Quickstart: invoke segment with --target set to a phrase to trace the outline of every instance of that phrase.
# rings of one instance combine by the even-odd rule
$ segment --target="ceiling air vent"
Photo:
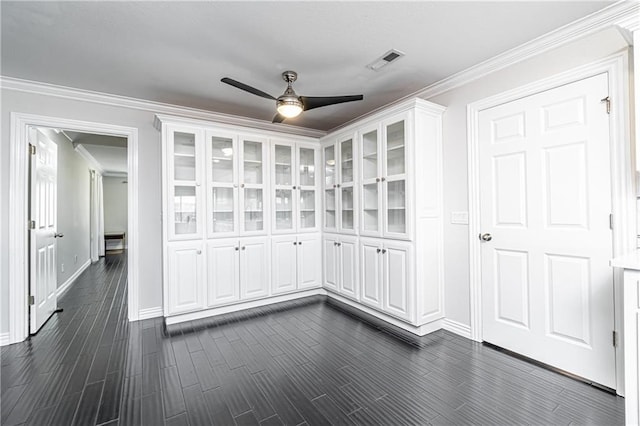
[[[381,68],[394,61],[395,61],[405,55],[404,53],[394,49],[391,49],[380,57],[371,63],[367,65],[367,68],[376,71],[380,70]]]

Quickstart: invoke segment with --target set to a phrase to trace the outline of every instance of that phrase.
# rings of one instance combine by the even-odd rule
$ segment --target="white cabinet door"
[[[411,263],[412,247],[410,243],[394,242],[385,241],[382,251],[383,267],[383,309],[388,313],[407,320],[411,319],[412,310],[410,307],[409,283],[411,282]]]
[[[382,308],[382,246],[380,241],[361,238],[360,243],[360,256],[361,262],[360,269],[361,283],[360,302],[376,308]]]
[[[209,307],[230,303],[238,301],[240,297],[239,272],[239,244],[237,239],[225,239],[212,241],[207,244],[208,273],[207,290],[207,303]]]
[[[321,265],[322,261],[321,257],[320,240],[320,235],[302,235],[297,238],[298,242],[297,249],[297,273],[298,289],[305,289],[321,286]]]
[[[205,148],[206,156],[207,183],[206,187],[207,193],[207,226],[209,238],[238,235],[239,230],[238,215],[238,171],[237,167],[238,147],[238,139],[236,135],[219,132],[207,131]]]
[[[318,172],[318,164],[319,166],[318,156],[319,152],[316,146],[297,145],[296,157],[297,171],[297,195],[296,199],[297,207],[297,228],[298,232],[310,232],[319,230],[319,218],[317,214],[317,208],[319,205],[319,192],[317,189],[317,185],[320,180]]]
[[[203,211],[202,176],[202,161],[203,151],[202,142],[203,134],[201,130],[189,127],[177,126],[167,126],[166,130],[165,151],[165,168],[164,172],[166,189],[167,225],[167,236],[170,241],[200,238],[203,234],[203,219],[201,215]]]
[[[350,298],[357,299],[358,295],[358,282],[357,275],[358,271],[357,262],[358,258],[357,237],[347,237],[341,236],[338,244],[339,266],[339,292],[343,295]]]
[[[295,216],[294,196],[297,196],[295,177],[294,171],[295,167],[295,151],[293,142],[281,141],[273,142],[272,149],[272,188],[273,220],[272,233],[290,233],[295,231]]]
[[[356,157],[355,152],[356,143],[353,134],[348,134],[339,138],[337,143],[338,149],[339,169],[337,191],[339,214],[337,219],[339,232],[344,233],[355,234],[357,227],[357,216],[356,211],[357,201],[355,191],[356,165],[355,162]]]
[[[362,128],[359,132],[360,174],[361,190],[360,205],[360,235],[377,237],[381,235],[382,231],[382,183],[381,179],[382,175],[382,166],[380,150],[381,143],[380,130],[380,126],[377,124]]]
[[[288,236],[274,236],[271,238],[272,256],[272,294],[282,293],[292,291],[297,288],[297,262],[296,261],[298,249],[298,243],[295,235]]]
[[[267,149],[268,144],[267,139],[253,136],[240,136],[239,141],[239,195],[239,219],[241,235],[253,235],[266,233],[267,225],[267,200],[268,196],[265,192],[267,187],[268,176],[266,167]]]
[[[337,162],[336,143],[323,146],[323,157],[322,161],[323,177],[323,229],[328,232],[336,232],[338,229],[338,206],[337,193],[338,191]]]
[[[382,181],[383,207],[384,212],[383,237],[406,238],[410,233],[409,227],[410,223],[408,199],[410,193],[407,178],[410,173],[407,160],[409,153],[407,129],[409,119],[407,113],[386,120],[382,125],[383,133],[383,159],[382,166],[383,172]]]
[[[170,315],[202,309],[204,306],[204,294],[205,276],[203,244],[200,240],[193,242],[177,242],[168,244],[167,249],[168,261],[167,265],[168,285],[168,310]]]
[[[337,254],[338,242],[337,236],[333,235],[327,235],[322,239],[323,255],[323,263],[324,267],[323,274],[323,286],[331,290],[338,291],[338,286],[339,273],[338,270],[338,258]]]
[[[240,292],[242,300],[267,296],[269,293],[269,284],[270,280],[269,269],[269,245],[268,238],[264,237],[258,238],[248,238],[240,239]]]

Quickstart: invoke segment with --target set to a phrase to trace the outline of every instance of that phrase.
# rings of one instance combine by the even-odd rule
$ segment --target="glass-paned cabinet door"
[[[355,145],[353,137],[339,139],[338,143],[339,149],[340,177],[338,186],[339,192],[339,204],[340,208],[339,223],[339,230],[342,232],[355,232],[356,224],[356,217],[354,214],[355,198],[354,200],[355,190],[354,184],[355,182]]]
[[[380,146],[379,128],[376,124],[375,126],[363,129],[360,133],[361,179],[362,184],[361,195],[361,209],[360,228],[361,234],[365,235],[378,236],[381,232],[381,190],[382,186],[381,179]]]
[[[197,130],[187,128],[169,127],[167,131],[167,164],[166,176],[169,189],[168,216],[169,223],[167,229],[170,239],[179,240],[201,237],[201,227],[198,216],[201,201],[200,176],[201,171],[200,167],[202,143],[202,134]]]
[[[385,132],[385,150],[386,162],[385,177],[388,178],[394,176],[406,174],[406,149],[405,126],[405,120],[401,120],[384,126]]]
[[[385,136],[384,153],[386,158],[384,182],[385,188],[384,194],[385,216],[385,224],[384,235],[403,235],[407,233],[407,183],[406,179],[407,167],[406,154],[407,156],[406,141],[406,119],[398,119],[385,123],[383,127]]]
[[[231,135],[207,132],[206,145],[208,177],[207,188],[208,194],[207,225],[210,237],[217,237],[225,235],[235,235],[238,231],[237,213],[238,209],[237,166],[238,148],[237,138]]]
[[[317,153],[316,148],[299,146],[297,150],[298,164],[298,210],[299,214],[298,221],[298,230],[312,230],[317,228],[316,207],[316,159]]]
[[[294,148],[293,144],[285,143],[274,143],[272,155],[273,163],[273,175],[274,189],[273,209],[275,214],[273,228],[274,232],[282,232],[294,230],[294,193],[295,189],[294,174]]]
[[[336,145],[334,144],[323,147],[323,163],[324,185],[324,227],[328,230],[337,230],[336,215],[336,189],[337,185],[336,168]]]
[[[240,167],[240,189],[241,193],[240,197],[241,207],[241,232],[248,234],[257,233],[263,233],[266,229],[265,219],[266,213],[265,193],[266,171],[265,162],[267,145],[267,141],[259,138],[241,138],[240,143],[242,148],[241,152]]]

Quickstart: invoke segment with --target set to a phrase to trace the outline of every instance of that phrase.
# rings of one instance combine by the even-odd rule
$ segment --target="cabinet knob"
[[[376,178],[376,182],[380,182],[380,178]]]
[[[242,188],[246,187],[245,186],[245,184],[243,183],[239,186]]]
[[[334,242],[334,246],[337,246],[339,244],[336,242]]]
[[[296,188],[295,184],[293,187],[292,185],[292,189],[295,190]]]
[[[387,179],[384,177],[382,177],[381,180],[383,182]]]
[[[239,247],[235,247],[235,251],[239,251]]]
[[[243,245],[242,250],[246,250],[246,246],[244,246]]]
[[[297,245],[297,242],[294,241],[293,244],[294,246]]]
[[[302,245],[302,242],[298,242],[298,245]]]
[[[386,249],[382,249],[382,254],[384,254],[388,251]]]
[[[238,188],[238,185],[236,184],[233,185],[234,188]]]
[[[340,241],[339,243],[338,241],[337,246],[340,247],[341,245]]]
[[[199,181],[198,183],[197,181],[195,184],[196,187],[199,187],[200,185]]]
[[[381,251],[380,247],[379,249],[378,247],[376,251],[378,252],[376,253],[378,253],[382,252]]]
[[[197,250],[196,252],[199,256],[202,252],[201,250]]]
[[[336,187],[339,188],[340,188],[340,184],[337,184]]]
[[[336,188],[337,187],[335,183],[333,186],[333,188]]]

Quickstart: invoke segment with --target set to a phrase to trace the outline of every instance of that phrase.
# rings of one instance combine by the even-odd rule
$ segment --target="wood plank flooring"
[[[167,330],[161,319],[127,322],[126,285],[126,255],[111,255],[86,271],[58,303],[65,311],[53,317],[37,335],[25,342],[1,348],[1,425],[194,425],[316,425],[537,424],[624,424],[624,399],[444,331],[437,332],[412,342],[365,323],[318,299],[315,303],[298,303],[288,309],[267,307],[258,312],[236,314],[212,321],[197,321]]]

